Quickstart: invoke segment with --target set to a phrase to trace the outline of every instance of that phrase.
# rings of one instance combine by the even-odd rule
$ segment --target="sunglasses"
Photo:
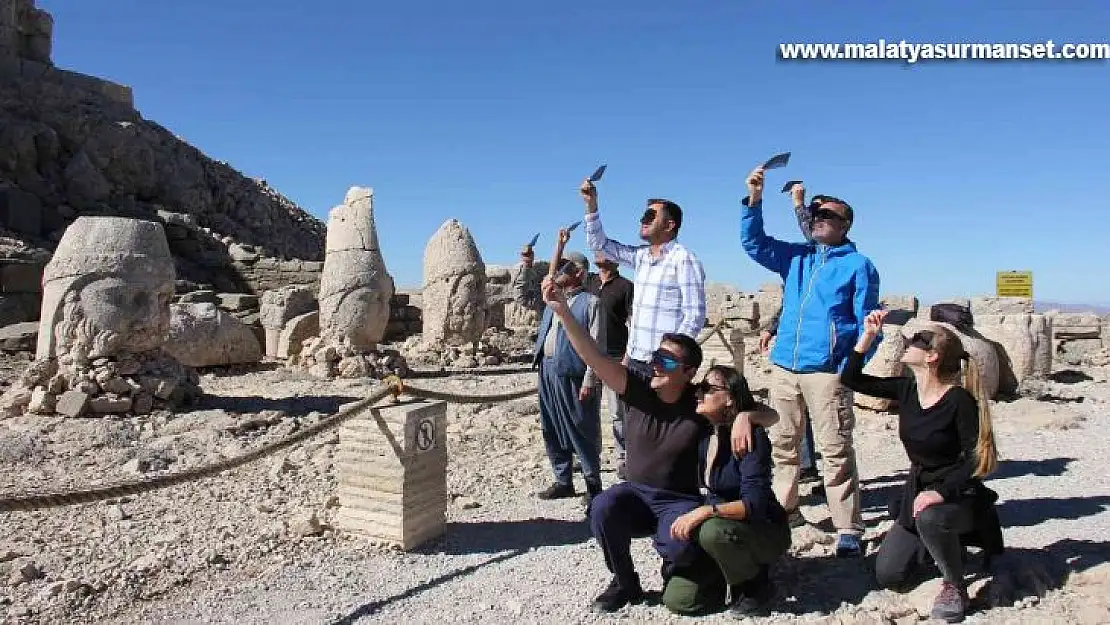
[[[669,373],[674,371],[683,365],[683,362],[675,356],[667,352],[660,350],[656,350],[652,355],[651,362],[653,366],[657,367],[663,371]]]
[[[903,337],[903,344],[904,348],[915,347],[928,351],[932,350],[933,346],[934,333],[929,331],[920,331],[908,338]]]
[[[641,225],[646,225],[650,224],[654,222],[656,217],[656,209],[650,208],[646,209],[643,215],[640,220]]]
[[[725,386],[715,385],[703,379],[696,387],[697,389],[706,394],[710,393],[714,391],[726,391],[730,390]]]
[[[847,220],[838,213],[829,209],[810,209],[813,220],[822,219],[820,220],[845,222]]]

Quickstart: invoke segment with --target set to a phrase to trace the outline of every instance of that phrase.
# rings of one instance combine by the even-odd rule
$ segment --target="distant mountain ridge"
[[[1034,308],[1036,312],[1043,313],[1048,311],[1055,310],[1062,312],[1087,312],[1096,314],[1100,316],[1110,314],[1110,305],[1066,303],[1034,301]]]

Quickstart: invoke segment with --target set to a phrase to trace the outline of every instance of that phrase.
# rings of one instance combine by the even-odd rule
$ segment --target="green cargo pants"
[[[663,591],[662,601],[670,610],[678,614],[695,615],[719,611],[726,606],[728,587],[741,584],[755,577],[761,565],[771,565],[789,549],[791,538],[789,524],[756,524],[712,517],[697,529],[696,540],[706,555],[689,566],[676,569]]]

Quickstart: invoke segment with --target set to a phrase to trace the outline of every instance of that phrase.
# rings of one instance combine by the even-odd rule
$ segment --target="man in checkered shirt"
[[[640,238],[647,243],[639,246],[628,245],[607,238],[598,215],[597,189],[588,178],[579,189],[586,205],[584,221],[587,247],[619,263],[632,267],[634,271],[634,301],[629,323],[629,337],[626,354],[630,371],[648,379],[652,376],[651,358],[666,333],[681,333],[696,339],[706,322],[705,274],[701,263],[693,253],[675,240],[682,223],[682,211],[678,205],[666,199],[650,199],[640,222]]]

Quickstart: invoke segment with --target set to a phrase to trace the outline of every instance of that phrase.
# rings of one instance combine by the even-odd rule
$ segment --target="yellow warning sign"
[[[996,277],[996,295],[1000,297],[1018,297],[1033,298],[1033,275],[1031,271],[999,271]]]

